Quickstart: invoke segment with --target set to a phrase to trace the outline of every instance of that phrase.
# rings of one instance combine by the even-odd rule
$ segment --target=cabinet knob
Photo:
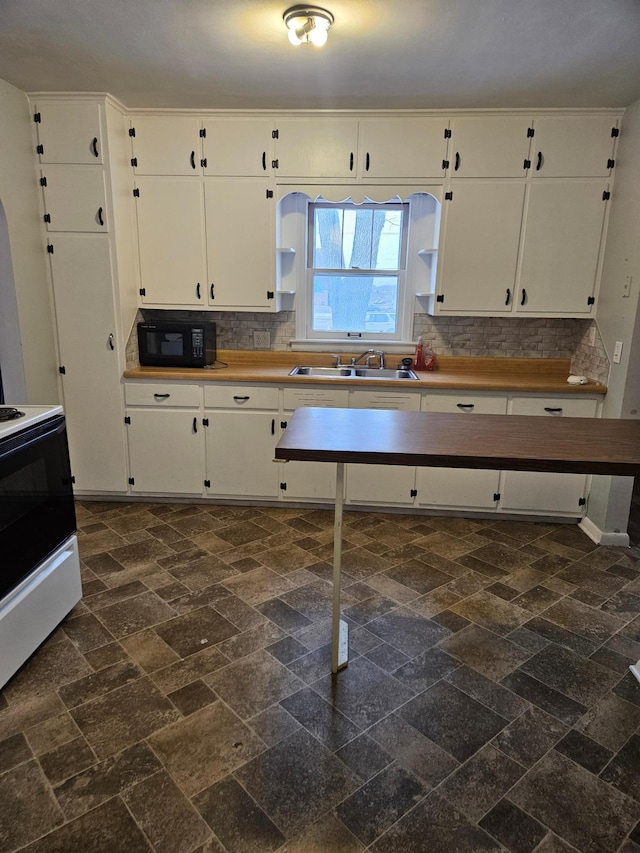
[[[113,333],[110,333],[108,337],[108,345],[111,351],[114,351],[115,349],[114,341],[114,337]]]
[[[199,281],[196,286],[196,295],[198,300],[202,299],[201,298],[201,287]]]
[[[370,166],[370,154],[368,151],[366,154],[365,167],[365,171],[369,172]]]
[[[544,411],[551,414],[562,414],[563,410],[562,407],[544,407]]]
[[[458,171],[460,166],[461,160],[459,152],[456,152],[455,157],[454,171]]]
[[[103,207],[99,207],[97,213],[97,219],[100,225],[100,226],[104,226],[103,213]]]
[[[197,417],[194,417],[193,420],[193,432],[196,433],[198,432],[197,419]]]
[[[266,152],[265,150],[262,154],[262,165],[263,171],[266,171],[267,169],[266,156]]]
[[[94,137],[91,144],[91,149],[94,156],[94,157],[99,158],[98,141],[97,137]]]
[[[527,298],[527,294],[526,289],[523,288],[522,291],[521,300],[520,305],[523,306],[525,305]]]
[[[190,158],[190,162],[192,169],[196,170],[195,155],[195,151],[191,151]]]
[[[537,155],[536,170],[536,171],[540,171],[542,167],[543,163],[543,155],[541,151],[538,151]]]
[[[475,406],[475,404],[466,404],[458,403],[457,405],[456,403],[458,409],[465,410],[472,410]]]
[[[505,305],[509,305],[511,298],[511,291],[508,287],[506,290],[506,294]]]
[[[213,301],[215,299],[214,288],[214,283],[211,283],[210,288],[210,299]]]

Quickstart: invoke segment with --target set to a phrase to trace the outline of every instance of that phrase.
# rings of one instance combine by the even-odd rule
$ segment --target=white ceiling
[[[291,3],[253,0],[0,0],[0,77],[26,91],[109,91],[130,107],[267,108],[334,108],[621,107],[640,98],[640,0],[326,0],[322,2],[336,17],[325,48],[308,45],[290,46],[281,15]]]

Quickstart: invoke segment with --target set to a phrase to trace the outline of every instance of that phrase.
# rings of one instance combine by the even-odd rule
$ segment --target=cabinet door
[[[103,164],[102,135],[100,105],[96,102],[73,100],[73,101],[55,100],[38,102],[34,106],[34,114],[40,117],[36,125],[39,145],[43,148],[39,153],[40,163]]]
[[[516,310],[523,313],[556,313],[565,316],[586,316],[593,313],[598,270],[598,264],[606,206],[602,193],[609,187],[605,181],[557,181],[533,182],[530,188],[523,229],[523,245]]]
[[[372,178],[441,177],[445,174],[445,160],[447,144],[444,132],[447,124],[447,120],[440,118],[417,118],[415,119],[381,119],[362,120],[361,125],[362,150],[361,155],[361,176]]]
[[[43,188],[47,227],[47,231],[104,232],[108,230],[104,172],[102,168],[91,169],[57,164],[48,166],[41,170],[41,183]]]
[[[503,475],[501,490],[501,509],[505,511],[521,511],[553,513],[564,515],[578,516],[583,514],[584,508],[580,502],[584,499],[586,488],[587,476],[578,474],[562,474],[546,472],[525,472],[505,471]],[[596,414],[597,404],[594,399],[523,397],[514,399],[511,405],[511,415],[538,415],[542,417],[592,417]]]
[[[532,121],[525,117],[471,117],[452,119],[451,124],[451,139],[449,151],[449,173],[452,177],[469,178],[481,177],[490,178],[524,176],[530,146],[529,129]]]
[[[236,308],[240,310],[271,310],[275,303],[273,296],[275,269],[275,236],[273,226],[273,198],[267,198],[268,180],[211,180],[205,181],[206,234],[208,270],[207,293],[210,306],[216,308]]]
[[[358,133],[358,122],[350,120],[328,119],[311,117],[304,119],[284,119],[277,122],[278,137],[275,148],[277,166],[274,172],[280,177],[355,177]]]
[[[205,303],[206,277],[203,189],[201,181],[191,181],[185,178],[171,178],[165,179],[143,178],[135,181],[140,194],[136,201],[141,277],[141,283],[145,293],[142,297],[143,304],[171,304],[179,306],[199,306]]]
[[[417,471],[416,485],[419,504],[425,506],[463,507],[478,509],[495,509],[499,484],[500,472],[492,470],[482,470],[455,468],[429,468],[419,467]],[[463,392],[454,394],[426,395],[423,400],[422,411],[467,414],[505,414],[507,407],[507,397],[491,396],[481,396]]]
[[[169,116],[139,116],[131,118],[131,127],[135,134],[132,138],[132,154],[134,161],[134,171],[136,175],[166,175],[170,176],[201,175],[202,143],[200,135],[200,119],[191,117]]]
[[[275,436],[277,413],[253,412],[225,412],[207,409],[206,416],[209,421],[206,437],[207,479],[211,482],[206,492],[211,495],[225,495],[261,497],[276,497],[278,493],[277,477],[282,466],[273,463],[275,445],[277,440]]]
[[[609,162],[613,155],[615,141],[611,130],[617,126],[617,120],[607,117],[546,117],[534,120],[535,132],[532,151],[532,175],[543,177],[608,177],[612,168]]]
[[[134,493],[200,494],[203,490],[204,473],[203,430],[198,410],[149,409],[127,409],[127,415],[130,419],[127,429],[131,478],[135,481],[131,487]]]
[[[364,465],[348,463],[346,474],[346,494],[348,503],[377,504],[394,504],[411,505],[414,501],[413,491],[415,484],[416,468],[412,467],[381,465]]]
[[[77,490],[91,492],[123,492],[127,489],[124,414],[120,384],[121,366],[118,354],[109,239],[105,236],[60,234],[56,237],[54,253],[50,256],[61,365],[65,368],[62,380],[72,470]]]
[[[279,483],[286,483],[284,497],[289,500],[296,499],[321,500],[326,501],[333,500],[336,495],[336,465],[331,463],[313,462],[299,462],[291,461],[284,464],[276,465]],[[285,422],[290,419],[292,412],[285,413]]]
[[[452,312],[490,314],[510,313],[512,308],[525,189],[524,182],[455,182],[452,186],[453,198],[443,202],[444,222],[443,250],[440,254],[437,310],[439,314]]]
[[[263,177],[271,172],[271,122],[267,119],[227,119],[222,118],[204,121],[205,136],[203,142],[204,174],[209,176],[238,177]]]

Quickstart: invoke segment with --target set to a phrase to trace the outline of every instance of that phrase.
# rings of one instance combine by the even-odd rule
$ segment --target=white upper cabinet
[[[532,167],[531,174],[535,177],[608,177],[613,166],[613,154],[618,122],[615,117],[577,117],[559,116],[538,118],[534,122],[535,134],[531,153]]]
[[[523,232],[523,247],[516,310],[523,313],[554,313],[566,316],[588,316],[594,314],[599,255],[607,203],[603,196],[608,190],[608,182],[601,180],[534,181],[530,188]]]
[[[449,122],[444,118],[407,118],[405,119],[365,119],[360,122],[361,143],[360,150],[360,175],[366,178],[441,178],[445,175],[447,142],[445,131]]]
[[[142,294],[142,304],[201,306],[206,302],[206,265],[203,190],[202,181],[192,181],[186,178],[137,178],[136,185],[139,195],[136,200]]]
[[[40,163],[84,164],[103,164],[102,129],[100,107],[98,102],[75,100],[46,100],[34,104],[34,117],[36,122],[38,141],[38,151]]]
[[[201,121],[198,117],[168,116],[138,116],[131,119],[132,153],[132,163],[136,175],[162,175],[175,176],[202,175],[202,139],[200,135]]]
[[[42,168],[40,182],[43,188],[45,212],[45,220],[48,231],[103,232],[108,231],[104,168],[99,167],[94,169],[65,165],[53,164]]]
[[[271,153],[272,145],[270,119],[236,119],[218,118],[204,121],[203,156],[204,174],[212,176],[235,177],[263,177],[271,174]]]
[[[452,182],[452,198],[443,200],[443,219],[436,305],[436,313],[448,313],[509,314],[512,308],[525,189],[524,181],[466,182]]]
[[[481,116],[451,119],[451,134],[448,157],[449,161],[448,174],[452,177],[468,178],[483,177],[489,178],[510,177],[525,177],[530,144],[531,120],[525,116]]]
[[[205,181],[206,234],[208,266],[207,298],[209,306],[216,309],[233,308],[240,310],[274,310],[275,253],[273,219],[274,198],[266,195],[270,184],[266,179],[258,180],[211,179]]]
[[[310,116],[305,118],[276,120],[277,136],[275,146],[274,172],[278,177],[323,178],[355,178],[356,174],[358,131],[358,121]]]

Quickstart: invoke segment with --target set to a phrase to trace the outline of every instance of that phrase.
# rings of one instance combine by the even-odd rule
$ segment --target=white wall
[[[612,363],[603,413],[603,417],[635,419],[640,418],[640,320],[638,313],[640,298],[640,100],[628,107],[624,115],[616,159],[615,176],[601,287],[597,310],[597,320],[603,342]],[[602,531],[610,533],[626,533],[632,483],[631,478],[596,477],[594,481],[588,504],[588,518]],[[621,364],[613,364],[612,358],[616,340],[623,342]],[[628,276],[632,277],[630,296],[625,297],[623,288]]]
[[[20,345],[16,335],[4,335],[1,348],[6,400],[11,403],[57,403],[59,399],[52,309],[48,284],[46,255],[41,227],[38,200],[39,189],[36,176],[30,114],[25,94],[0,79],[0,202],[4,210],[8,230],[15,294],[7,293],[11,277],[5,270],[0,283],[0,310],[6,319],[17,307]],[[23,374],[25,388],[18,387]],[[3,264],[8,263],[6,250],[3,256]]]

